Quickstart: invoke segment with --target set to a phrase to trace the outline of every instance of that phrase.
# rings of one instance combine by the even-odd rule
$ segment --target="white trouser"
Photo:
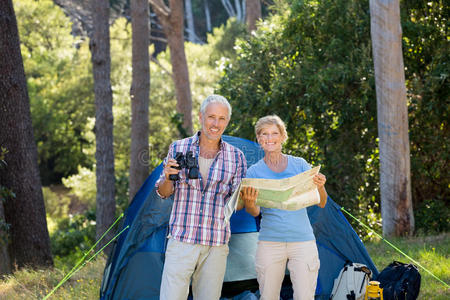
[[[214,246],[208,246],[197,244],[184,243],[170,238],[167,247],[160,292],[160,300],[186,300],[188,296],[190,282],[192,277],[192,288],[194,300],[214,300],[220,298],[221,292],[226,266],[227,256],[229,251],[228,245]]]
[[[279,300],[282,283],[285,275],[286,265],[287,264],[294,292],[294,300],[309,300],[314,299],[318,273],[320,264],[318,256],[317,246],[315,241],[298,242],[281,242],[259,241],[255,259],[257,278],[261,295],[260,300]]]

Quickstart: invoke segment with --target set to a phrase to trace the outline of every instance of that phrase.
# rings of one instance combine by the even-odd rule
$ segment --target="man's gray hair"
[[[201,103],[200,111],[203,115],[204,114],[208,105],[214,103],[219,103],[225,105],[228,109],[228,116],[230,120],[232,111],[231,106],[226,98],[220,95],[214,94],[209,96],[203,101],[202,105]]]

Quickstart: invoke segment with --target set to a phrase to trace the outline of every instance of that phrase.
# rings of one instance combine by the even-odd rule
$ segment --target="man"
[[[202,103],[199,115],[201,130],[191,137],[172,143],[164,163],[164,171],[156,184],[159,195],[164,198],[174,194],[174,201],[169,223],[169,239],[166,252],[166,256],[162,279],[160,295],[160,300],[187,300],[191,278],[193,295],[195,300],[212,300],[220,298],[223,279],[224,278],[230,233],[229,223],[225,216],[225,208],[232,194],[239,185],[246,172],[246,159],[241,151],[222,140],[222,135],[228,125],[231,115],[231,106],[224,97],[217,95],[210,95]],[[193,155],[198,160],[199,174],[198,179],[191,179],[189,167],[179,170],[173,167],[178,167],[177,162],[174,158],[177,152],[181,152],[185,155],[191,150]],[[175,181],[169,176],[177,174],[179,178]]]

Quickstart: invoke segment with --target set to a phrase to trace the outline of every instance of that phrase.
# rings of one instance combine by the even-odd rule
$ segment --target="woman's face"
[[[281,152],[283,140],[283,137],[277,125],[273,124],[272,125],[268,125],[262,128],[262,129],[257,137],[258,142],[261,146],[265,152]]]

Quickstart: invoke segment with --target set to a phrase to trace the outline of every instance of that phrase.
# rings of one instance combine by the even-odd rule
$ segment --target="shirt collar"
[[[192,136],[193,142],[193,144],[199,145],[199,141],[201,133],[201,131],[197,131],[197,133],[196,133]],[[219,147],[219,151],[223,149],[224,145],[224,143],[222,137],[220,138]]]

